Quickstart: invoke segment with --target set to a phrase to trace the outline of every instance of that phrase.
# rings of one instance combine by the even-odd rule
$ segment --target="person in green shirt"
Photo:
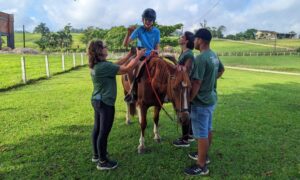
[[[208,150],[212,140],[212,119],[215,108],[217,101],[217,97],[216,84],[217,78],[221,77],[224,71],[224,67],[218,57],[210,48],[210,42],[212,38],[211,32],[204,28],[198,30],[195,34],[195,38],[194,42],[195,48],[202,53],[196,57],[192,74],[192,88],[190,97],[191,103],[191,118],[193,134],[194,138],[197,140],[198,146],[198,151],[195,153],[190,153],[189,157],[195,160],[198,160],[196,164],[188,168],[186,168],[184,172],[189,175],[205,175],[209,174],[209,169],[208,171],[207,165],[210,161],[207,155]]]
[[[178,42],[181,48],[181,53],[179,57],[177,62],[174,56],[165,55],[167,56],[164,56],[176,64],[178,69],[182,69],[186,71],[191,75],[193,65],[194,61],[194,56],[193,52],[194,46],[194,36],[193,32],[185,31],[181,37],[179,38]],[[176,147],[188,147],[190,146],[189,141],[193,141],[194,139],[192,136],[192,131],[191,122],[190,120],[182,123],[182,136],[179,138],[173,141],[173,145]]]
[[[93,162],[97,162],[97,169],[102,170],[107,170],[116,168],[118,164],[116,161],[109,160],[107,156],[107,140],[114,121],[115,109],[114,105],[115,105],[117,91],[116,80],[116,75],[126,74],[131,71],[137,65],[139,60],[144,54],[146,50],[136,50],[138,55],[126,65],[123,64],[134,54],[130,52],[125,56],[115,63],[110,62],[106,60],[108,53],[107,48],[104,43],[100,40],[95,40],[90,42],[87,52],[89,60],[89,66],[94,89],[92,94],[91,101],[94,111],[94,127],[92,133],[92,140],[93,150],[94,154],[92,160]]]

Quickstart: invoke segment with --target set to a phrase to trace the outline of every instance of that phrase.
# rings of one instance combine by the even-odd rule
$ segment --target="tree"
[[[163,25],[158,25],[157,23],[157,26],[160,31],[161,38],[162,37],[172,36],[170,35],[173,33],[177,30],[182,28],[183,26],[183,24],[177,24],[169,26]]]
[[[160,44],[162,48],[163,48],[168,45],[171,46],[175,47],[176,46],[178,45],[178,38],[170,37],[162,37],[160,41]]]
[[[249,39],[247,40],[251,39],[255,39],[255,35],[257,31],[256,29],[247,29],[244,33],[244,35],[245,39]]]
[[[84,44],[88,44],[89,41],[93,39],[102,39],[102,40],[104,39],[106,34],[107,34],[108,30],[100,29],[101,28],[96,28],[92,26],[89,27],[83,31],[83,37],[81,37],[80,41],[84,43]]]
[[[217,28],[217,32],[216,33],[218,38],[223,38],[224,37],[223,32],[227,31],[226,30],[226,27],[223,25],[222,25]]]
[[[40,23],[39,25],[35,27],[33,32],[36,33],[41,33],[43,35],[50,33],[50,31],[48,27],[47,27],[45,23]]]
[[[127,29],[123,26],[115,26],[117,27],[112,27],[105,35],[105,40],[106,42],[112,50],[118,49],[122,49],[123,47],[123,40],[127,32]]]
[[[57,41],[58,39],[58,44],[61,49],[67,48],[65,49],[70,49],[73,42],[72,36],[71,34],[71,30],[72,26],[69,24],[65,26],[63,30],[57,32],[58,37]]]

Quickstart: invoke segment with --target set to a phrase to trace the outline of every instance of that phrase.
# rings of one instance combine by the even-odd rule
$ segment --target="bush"
[[[300,47],[299,47],[295,50],[298,52],[300,52]]]

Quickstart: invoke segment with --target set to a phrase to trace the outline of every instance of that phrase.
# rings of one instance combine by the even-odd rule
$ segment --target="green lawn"
[[[213,40],[211,43],[211,48],[217,52],[219,53],[222,52],[267,52],[274,51],[274,49],[273,47],[269,47],[252,44],[248,44],[241,42],[230,41],[226,40],[218,39],[213,39]],[[286,49],[277,48],[277,50],[284,50]]]
[[[212,44],[212,48],[217,52],[244,52],[242,51],[251,52],[257,52],[274,51],[274,47],[266,47],[258,45],[250,44],[246,44],[239,42],[235,42],[219,39],[213,39]],[[278,39],[276,42],[277,46],[281,46],[293,48],[299,48],[300,46],[300,40],[298,39]],[[28,33],[26,33],[26,47],[34,48],[38,49],[38,46],[33,42],[40,38],[40,34]],[[84,35],[81,33],[72,33],[73,39],[73,43],[72,48],[76,48],[85,49],[86,47],[80,40],[80,38]],[[15,33],[15,46],[21,48],[19,47],[23,47],[23,34],[21,33]],[[247,42],[252,42],[261,44],[274,45],[274,40],[255,40],[253,41],[244,41]],[[277,50],[283,50],[285,49],[277,48]],[[179,47],[175,47],[176,50],[179,50]],[[178,39],[178,36],[173,38]],[[3,45],[6,46],[6,44]]]
[[[248,42],[251,42],[265,44],[271,45],[275,46],[275,43],[276,43],[276,47],[277,46],[280,46],[294,48],[300,48],[300,39],[276,39],[276,41],[277,42],[275,42],[275,40],[253,40]]]
[[[90,103],[90,97],[92,89],[88,68],[82,68],[65,74],[55,76],[48,80],[39,81],[31,85],[0,93],[0,179],[121,179],[187,179],[182,170],[195,161],[188,159],[187,153],[196,149],[196,144],[192,143],[191,148],[181,149],[172,146],[170,142],[180,136],[180,128],[168,119],[165,114],[161,112],[160,131],[163,141],[159,144],[154,142],[152,130],[153,124],[150,112],[145,141],[148,152],[142,155],[137,155],[137,149],[139,134],[139,127],[137,118],[133,119],[133,124],[129,126],[125,125],[125,105],[123,101],[122,88],[118,77],[118,96],[116,104],[116,115],[114,125],[110,136],[108,149],[112,158],[119,160],[119,166],[115,171],[103,172],[96,170],[96,165],[91,162],[92,153],[90,136],[93,124],[93,113]],[[214,142],[209,154],[212,161],[209,167],[211,173],[208,179],[300,179],[300,141],[299,137],[300,121],[300,77],[293,76],[226,70],[223,78],[219,80],[218,86],[219,92],[219,101],[213,125],[215,131]],[[171,105],[165,107],[171,112]]]
[[[22,83],[21,64],[21,55],[7,54],[0,54],[0,89],[6,88],[18,84]],[[25,55],[26,65],[27,80],[34,80],[39,78],[46,77],[45,59],[45,55]],[[52,54],[48,56],[50,70],[50,74],[52,75],[59,72],[62,72],[61,54]],[[73,66],[73,58],[72,54],[67,54],[69,55],[65,55],[65,70],[70,70]],[[80,65],[81,62],[81,58],[80,54],[76,54],[76,65]],[[84,63],[88,63],[86,57],[84,57]]]
[[[221,56],[220,58],[224,64],[225,65],[230,66],[243,67],[259,69],[274,70],[279,71],[292,72],[296,72],[300,73],[300,56],[250,56]]]
[[[35,41],[39,40],[41,36],[40,34],[32,33],[25,33],[25,46],[31,48],[38,49],[38,45],[34,43]],[[71,33],[73,38],[73,41],[72,48],[78,48],[83,49],[87,47],[80,41],[80,38],[84,35],[81,33]],[[18,48],[22,48],[23,46],[23,33],[15,33],[15,47]],[[4,48],[6,45],[6,43],[5,42],[3,45]],[[5,41],[6,42],[6,38]]]

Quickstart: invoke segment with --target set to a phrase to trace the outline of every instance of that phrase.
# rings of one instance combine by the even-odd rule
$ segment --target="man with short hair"
[[[194,62],[194,68],[192,74],[192,87],[190,101],[191,99],[191,118],[193,134],[194,138],[196,139],[198,144],[198,148],[197,153],[190,153],[189,157],[198,161],[196,164],[188,168],[186,168],[184,172],[189,175],[208,175],[209,171],[206,165],[210,162],[207,155],[208,150],[212,140],[212,120],[213,114],[217,101],[217,97],[216,84],[217,78],[221,77],[224,71],[224,67],[218,57],[210,48],[210,44],[212,37],[211,33],[206,29],[202,28],[196,32],[194,41],[195,49],[199,50],[201,54],[197,56]]]

